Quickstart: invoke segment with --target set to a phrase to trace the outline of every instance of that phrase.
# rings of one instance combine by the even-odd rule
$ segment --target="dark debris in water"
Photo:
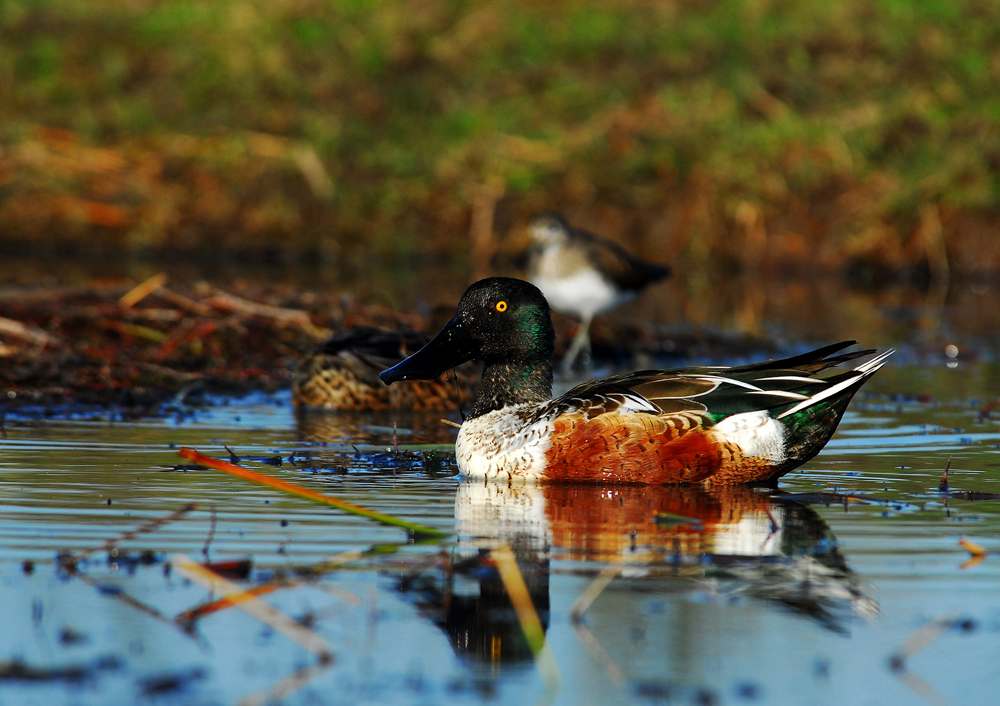
[[[634,694],[642,699],[654,702],[666,702],[670,701],[677,691],[677,686],[667,681],[657,680],[643,680],[635,683],[633,687]]]
[[[864,496],[844,494],[833,492],[789,493],[779,492],[774,495],[784,499],[792,500],[805,505],[823,505],[827,507],[834,505],[866,504],[879,501]]]
[[[85,634],[68,625],[61,627],[59,634],[59,642],[65,646],[72,646],[85,644],[89,641],[89,637]]]
[[[155,565],[164,562],[164,556],[156,553],[151,550],[146,550],[135,552],[129,552],[115,549],[108,553],[107,564],[115,564],[119,568],[123,568],[132,571],[139,567]]]
[[[955,499],[971,501],[996,500],[1000,499],[1000,493],[979,491],[964,491],[950,490],[941,494],[951,499]]]
[[[170,468],[161,469],[161,471],[187,472],[190,471],[201,471],[212,470],[205,466],[194,463],[185,463],[183,464],[178,464]]]
[[[744,683],[737,684],[734,690],[737,698],[744,700],[757,700],[762,694],[762,690],[760,686],[753,682],[742,682]]]
[[[203,680],[206,676],[206,671],[200,667],[180,670],[148,676],[139,680],[139,689],[144,696],[157,696],[182,692],[188,689],[194,682]]]
[[[98,672],[105,671],[114,671],[122,668],[123,663],[120,658],[112,656],[105,656],[88,663],[83,663],[54,667],[33,666],[17,659],[5,662],[0,662],[0,683],[7,682],[80,682],[95,678]]]
[[[453,475],[454,471],[449,466],[454,460],[454,452],[447,450],[427,449],[413,450],[364,451],[353,445],[353,453],[330,451],[311,452],[307,450],[292,451],[286,460],[277,455],[238,455],[235,450],[227,446],[224,447],[229,455],[229,463],[246,466],[246,462],[253,462],[280,468],[285,461],[298,470],[339,475],[354,473],[396,474],[401,473],[419,473],[434,476],[441,473]],[[170,469],[175,471],[208,470],[206,466],[195,464],[179,464]]]
[[[632,686],[633,693],[640,699],[648,703],[687,703],[699,706],[715,706],[724,702],[723,698],[716,689],[706,686],[687,686],[664,680],[649,679],[634,682]],[[744,701],[754,701],[761,697],[762,690],[758,684],[751,682],[740,682],[733,687],[733,692],[738,699]]]
[[[357,473],[394,475],[399,474],[425,474],[433,477],[441,474],[454,475],[455,471],[451,468],[454,458],[454,451],[433,449],[388,451],[363,451],[355,448],[354,453],[346,454],[342,452],[331,451],[310,453],[305,451],[299,451],[288,458],[291,465],[301,470],[338,475]]]

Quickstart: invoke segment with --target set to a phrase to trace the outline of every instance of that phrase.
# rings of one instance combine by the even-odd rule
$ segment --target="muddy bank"
[[[361,304],[339,296],[316,294],[287,287],[245,286],[226,291],[209,284],[166,284],[164,277],[155,277],[139,286],[125,281],[64,287],[0,288],[0,353],[5,361],[0,372],[0,389],[11,406],[111,405],[150,412],[164,400],[179,394],[187,397],[207,392],[239,394],[255,390],[274,390],[288,386],[297,358],[336,329],[361,323],[393,327],[424,327],[424,317]]]
[[[274,391],[289,387],[298,359],[334,332],[360,325],[434,333],[452,312],[436,308],[422,313],[358,301],[346,293],[318,293],[290,285],[236,284],[225,289],[208,283],[174,284],[161,274],[137,285],[130,281],[94,282],[72,286],[0,287],[0,390],[7,409],[48,411],[79,406],[113,406],[129,414],[155,414],[166,400],[195,403],[205,394],[239,395],[258,390]],[[748,350],[772,351],[776,346],[765,338],[704,330],[676,331],[660,325],[624,320],[600,320],[594,328],[594,357],[604,365],[629,365],[676,361],[695,356],[723,359]],[[560,345],[565,345],[575,331],[575,321],[556,316]]]

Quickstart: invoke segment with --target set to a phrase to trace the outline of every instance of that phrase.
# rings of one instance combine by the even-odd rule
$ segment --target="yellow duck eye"
[[[506,301],[500,301],[496,303],[495,308],[499,312],[505,312],[508,307]]]

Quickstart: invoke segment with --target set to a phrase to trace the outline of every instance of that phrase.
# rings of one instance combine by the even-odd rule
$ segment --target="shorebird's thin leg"
[[[585,316],[582,320],[577,332],[561,364],[561,370],[563,374],[567,374],[571,372],[575,361],[581,351],[585,346],[588,354],[590,350],[590,343],[589,330],[593,316]]]

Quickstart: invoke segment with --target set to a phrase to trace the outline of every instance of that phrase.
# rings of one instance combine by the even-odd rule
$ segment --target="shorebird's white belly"
[[[623,291],[615,287],[593,267],[582,267],[570,273],[557,274],[561,268],[555,262],[551,267],[545,260],[552,256],[547,253],[543,257],[532,281],[542,292],[554,310],[578,317],[590,317],[614,309],[632,298],[634,293]]]
[[[546,464],[545,456],[550,444],[551,420],[544,419],[529,425],[525,424],[524,412],[535,407],[531,404],[496,411],[463,422],[456,443],[456,460],[461,473],[471,478],[505,479],[512,480],[537,480],[545,470]]]

